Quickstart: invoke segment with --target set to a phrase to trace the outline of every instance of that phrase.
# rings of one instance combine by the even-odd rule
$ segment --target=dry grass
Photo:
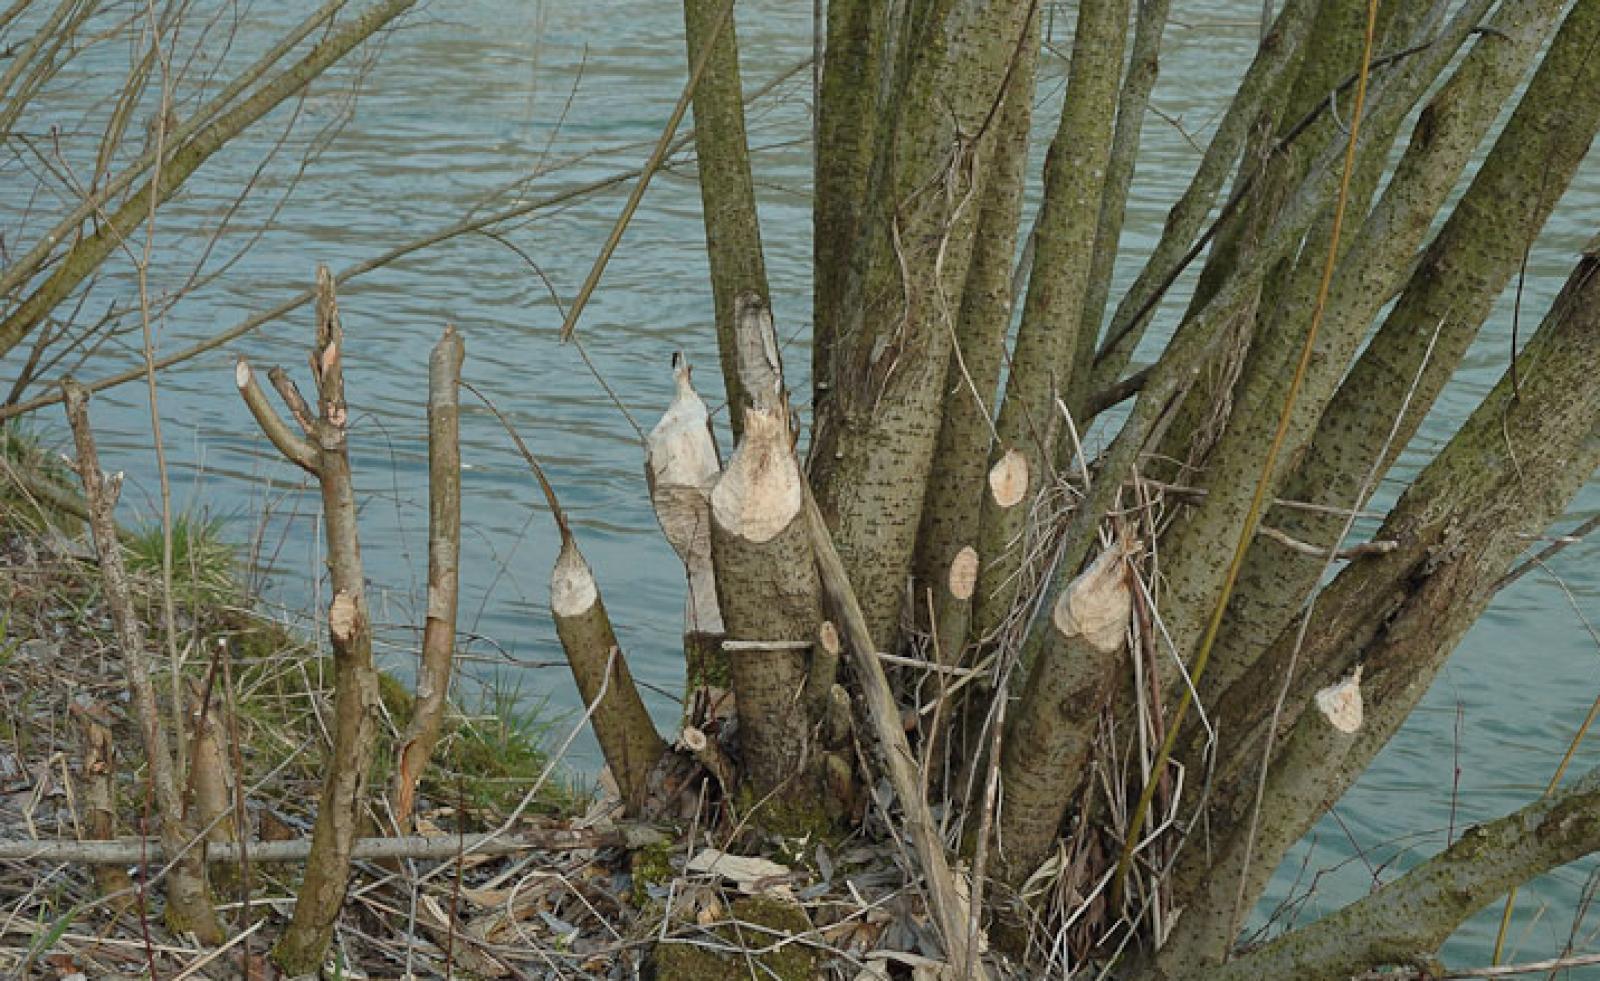
[[[702,770],[676,771],[670,810],[652,816],[667,837],[651,847],[525,852],[503,858],[468,855],[446,862],[356,862],[331,963],[341,976],[634,977],[651,958],[700,978],[767,976],[890,977],[938,956],[938,942],[880,799],[854,832],[781,840],[760,838]],[[118,751],[113,782],[119,835],[136,836],[148,825],[144,768],[124,702],[122,673],[94,559],[72,524],[13,494],[0,493],[0,796],[0,839],[73,840],[83,837],[86,781],[77,715],[88,713],[110,725]],[[127,894],[103,896],[90,866],[0,861],[0,976],[205,977],[271,976],[264,955],[287,921],[300,872],[298,866],[251,865],[246,912],[237,868],[212,867],[219,908],[233,927],[229,946],[210,950],[165,930],[159,861],[135,869]],[[188,554],[198,588],[177,590],[179,641],[187,671],[202,682],[226,652],[227,671],[217,671],[213,704],[231,718],[238,748],[234,781],[242,786],[251,840],[306,836],[313,820],[332,694],[330,665],[289,628],[255,613],[241,589],[227,587],[227,556],[196,527]],[[493,686],[455,717],[423,787],[418,830],[438,834],[613,826],[616,798],[589,801],[551,783],[547,741],[583,726],[583,719],[552,726],[510,681]],[[686,872],[690,857],[709,849],[782,858],[783,873],[753,881],[731,866]],[[151,645],[162,645],[158,578],[147,570],[138,593]],[[392,678],[383,685],[389,743],[405,722],[410,698]],[[384,799],[376,795],[369,814],[374,835],[387,826]],[[369,786],[381,792],[389,760],[381,758]]]

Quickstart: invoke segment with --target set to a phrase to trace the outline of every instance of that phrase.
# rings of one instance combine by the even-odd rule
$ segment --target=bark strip
[[[351,855],[354,860],[391,859],[452,860],[463,854],[493,856],[543,850],[558,851],[614,847],[639,848],[665,841],[664,835],[647,825],[623,822],[610,831],[591,828],[554,828],[525,830],[516,834],[424,835],[357,839],[352,843]],[[132,865],[144,861],[166,861],[168,855],[159,839],[120,838],[113,840],[76,842],[72,841],[0,840],[0,861],[105,865]],[[292,863],[308,860],[312,851],[309,839],[296,839],[249,842],[248,853],[251,861]],[[211,862],[240,862],[246,850],[239,843],[212,845],[208,851]]]
[[[980,980],[991,976],[975,955],[974,943],[981,947],[981,939],[969,936],[968,893],[956,882],[937,826],[923,792],[915,757],[906,738],[898,708],[874,647],[871,630],[820,510],[806,487],[805,507],[822,587],[849,652],[885,772],[903,809],[902,820],[924,876],[933,911],[949,962]]]

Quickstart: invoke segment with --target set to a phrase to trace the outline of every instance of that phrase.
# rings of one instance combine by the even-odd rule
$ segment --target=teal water
[[[422,7],[385,41],[378,58],[351,61],[212,160],[166,209],[157,228],[150,287],[157,298],[245,253],[157,321],[157,349],[169,352],[271,306],[309,285],[316,261],[341,269],[459,218],[575,187],[642,163],[684,80],[680,8],[669,2],[468,0]],[[501,228],[513,248],[481,235],[454,239],[354,281],[341,290],[365,558],[386,659],[404,665],[421,615],[425,554],[424,374],[427,351],[447,320],[467,337],[466,376],[494,398],[545,462],[582,539],[647,700],[664,724],[676,718],[682,574],[647,508],[637,433],[557,332],[561,317],[541,277],[565,300],[575,293],[626,195],[626,184]],[[1473,821],[1499,815],[1538,794],[1600,683],[1600,644],[1584,625],[1600,618],[1600,548],[1585,542],[1505,592],[1467,638],[1422,707],[1371,770],[1279,871],[1268,906],[1292,893],[1304,918],[1337,906],[1439,847]],[[232,357],[303,368],[311,315],[307,309],[163,375],[159,394],[163,432],[179,504],[224,516],[235,539],[259,542],[270,597],[296,610],[317,598],[306,571],[318,568],[317,497],[259,436],[232,389]],[[512,682],[564,711],[577,705],[547,614],[547,579],[557,540],[538,493],[492,417],[468,399],[464,416],[463,626],[472,632],[470,674]],[[668,358],[676,347],[688,351],[709,399],[719,394],[693,164],[680,159],[656,179],[579,328],[588,355],[638,423],[648,430],[671,392]],[[1185,2],[1170,29],[1154,104],[1169,121],[1149,119],[1117,280],[1128,284],[1199,157],[1190,137],[1203,145],[1253,47],[1260,4],[1252,0]],[[804,388],[810,295],[810,72],[800,71],[751,110],[751,135],[774,304],[795,388]],[[1386,505],[1501,375],[1510,342],[1509,295],[1380,495]],[[1531,253],[1523,310],[1524,337],[1538,321],[1600,215],[1600,162],[1589,162]],[[148,405],[140,384],[99,395],[94,406],[107,466],[129,471],[125,518],[150,520],[159,506]],[[747,88],[776,77],[810,54],[810,4],[749,0],[738,8]],[[55,85],[23,127],[37,137],[93,117],[127,67],[131,44],[97,48]],[[1526,891],[1515,937],[1519,957],[1547,956],[1565,944],[1590,863],[1579,863]],[[196,91],[202,74],[242,62],[307,4],[235,5],[203,43],[179,95]],[[0,196],[24,242],[49,210],[31,194],[44,165],[20,151],[0,159]],[[1035,176],[1059,105],[1063,61],[1051,58],[1043,75]],[[131,264],[118,260],[97,285],[85,311],[133,300]],[[1493,913],[1472,922],[1447,953],[1465,963],[1485,960]],[[136,333],[82,372],[93,378],[137,360]],[[1600,482],[1576,500],[1568,525],[1600,509]],[[237,185],[254,178],[258,193],[222,223]],[[1053,15],[1053,41],[1070,47],[1070,4]],[[61,153],[79,162],[93,147],[66,136]],[[37,424],[59,439],[58,410],[45,411]],[[1585,751],[1575,771],[1600,760]]]

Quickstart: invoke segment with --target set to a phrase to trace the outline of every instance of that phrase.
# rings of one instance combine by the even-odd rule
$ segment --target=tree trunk
[[[771,405],[747,408],[744,437],[711,495],[713,553],[719,599],[730,643],[729,664],[739,723],[739,745],[751,792],[741,798],[747,808],[760,807],[753,819],[762,826],[802,833],[815,827],[820,811],[819,751],[812,733],[816,722],[802,697],[813,662],[809,652],[822,620],[819,585],[804,512],[802,478],[791,444],[787,413]],[[832,677],[817,680],[831,687]]]
[[[1084,767],[1090,756],[1100,716],[1125,661],[1132,595],[1127,564],[1131,544],[1121,539],[1103,552],[1057,599],[1040,652],[1035,657],[1021,700],[1008,722],[1003,745],[1001,775],[1005,794],[998,827],[1002,878],[1013,887],[1020,886],[1052,850],[1067,805],[1085,778]]]
[[[973,581],[965,573],[951,580],[958,556],[969,556],[976,575],[976,539],[993,428],[992,414],[1009,329],[1013,321],[1012,280],[1028,155],[1039,17],[1033,16],[1023,50],[1009,78],[996,130],[992,171],[986,184],[945,385],[946,399],[918,531],[913,600],[917,620],[936,630],[941,662],[955,664],[968,636]],[[926,607],[927,591],[932,590],[932,617]]]
[[[1002,507],[994,496],[985,497],[977,543],[981,567],[970,632],[975,640],[985,638],[1004,620],[1018,594],[1022,533],[1039,495],[1054,479],[1056,435],[1061,427],[1055,399],[1062,398],[1072,414],[1088,397],[1076,383],[1080,367],[1086,374],[1099,326],[1083,322],[1101,204],[1109,162],[1130,0],[1086,0],[1081,4],[1062,116],[1045,163],[1043,202],[1035,235],[1034,261],[991,456],[993,463],[1013,450],[1026,462],[1027,490],[1018,506]]]
[[[986,132],[992,124],[1007,70],[1019,50],[1029,4],[1014,0],[941,0],[925,10],[882,164],[886,169],[878,200],[866,207],[853,261],[863,270],[859,302],[850,301],[830,343],[826,399],[817,406],[809,468],[811,480],[877,643],[885,648],[896,633],[939,420],[954,323],[987,168]],[[829,297],[818,309],[825,310],[838,300]]]
[[[708,36],[728,0],[683,0],[689,63],[693,65],[707,44],[714,46],[693,96],[694,136],[719,350],[728,404],[742,406],[746,398],[739,381],[733,342],[735,330],[735,297],[748,290],[767,300],[769,295],[747,144],[735,17],[728,16],[714,39]],[[736,440],[742,432],[742,413],[733,411],[729,420]]]

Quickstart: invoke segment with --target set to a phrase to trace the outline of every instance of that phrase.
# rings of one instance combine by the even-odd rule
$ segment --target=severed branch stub
[[[65,406],[78,454],[77,469],[85,491],[90,524],[132,704],[146,756],[161,840],[170,854],[181,855],[167,879],[167,923],[177,933],[193,931],[205,944],[221,944],[224,932],[209,898],[201,852],[197,849],[183,850],[190,837],[183,818],[182,797],[168,736],[151,677],[142,621],[136,616],[114,517],[114,508],[121,487],[120,477],[108,477],[101,471],[88,413],[89,392],[70,376],[62,384]]]
[[[593,707],[591,722],[607,764],[621,790],[627,814],[637,815],[644,805],[649,776],[668,748],[652,723],[633,681],[592,573],[564,519],[559,520],[562,544],[551,576],[551,609],[556,629],[584,703]]]
[[[1128,560],[1138,546],[1126,534],[1121,536],[1063,589],[1055,601],[1048,630],[1030,669],[1020,702],[1008,721],[1002,751],[1001,774],[1005,794],[998,824],[1002,877],[1017,886],[1029,877],[1054,847],[1056,833],[1072,794],[1084,781],[1083,766],[1089,758],[1101,714],[1127,652],[1126,637],[1133,605]]]
[[[317,269],[316,327],[310,361],[318,399],[315,418],[285,373],[274,369],[271,379],[305,435],[296,437],[268,406],[247,363],[237,363],[234,377],[244,400],[271,441],[290,460],[319,478],[333,597],[327,614],[335,674],[335,706],[331,747],[304,877],[290,925],[271,954],[279,967],[292,976],[309,973],[321,967],[346,890],[353,843],[363,818],[380,709],[356,520],[356,508],[347,447],[348,408],[345,401],[342,362],[344,339],[331,273],[320,263]]]
[[[569,521],[542,466],[503,413],[476,389],[468,385],[498,420],[532,472],[552,514],[562,542],[551,576],[551,607],[554,624],[584,703],[590,707],[590,721],[609,769],[622,792],[627,813],[636,815],[643,808],[651,774],[667,751],[667,745],[656,730],[639,695],[603,603],[592,570],[580,552]]]
[[[436,746],[451,684],[458,602],[461,511],[461,459],[459,433],[459,387],[465,351],[463,339],[453,326],[448,325],[430,354],[428,415],[429,435],[429,563],[426,617],[415,689],[415,708],[399,747],[393,788],[395,821],[401,834],[410,830],[417,786]]]

